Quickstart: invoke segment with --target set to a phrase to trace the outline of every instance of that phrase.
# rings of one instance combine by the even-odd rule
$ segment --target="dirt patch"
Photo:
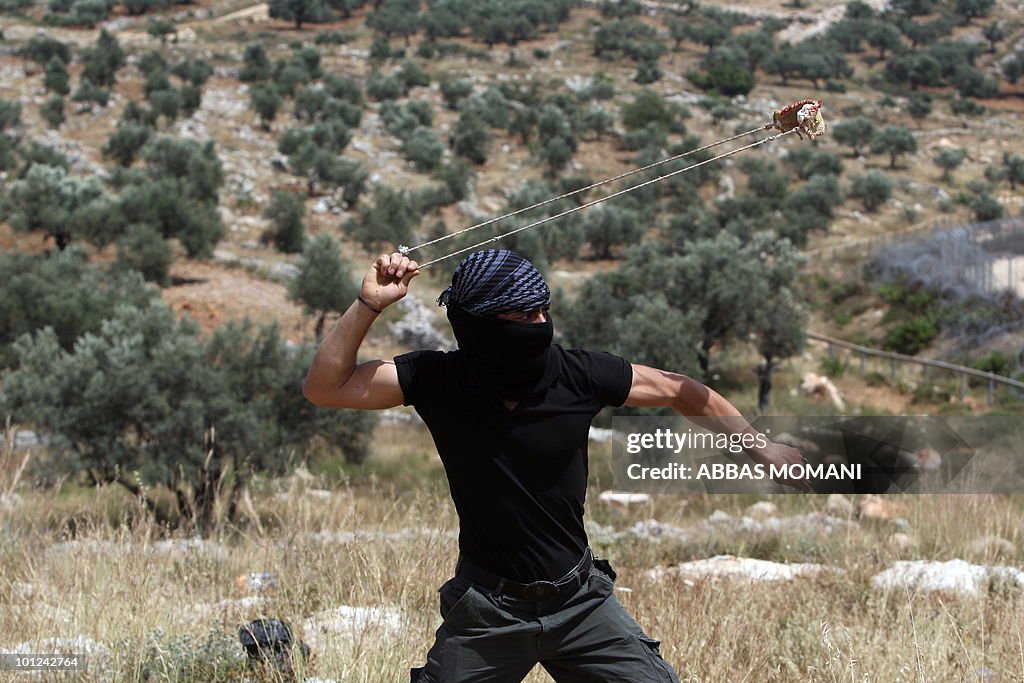
[[[299,341],[313,334],[313,321],[302,313],[301,307],[288,300],[286,287],[254,276],[241,268],[226,268],[222,265],[198,261],[178,260],[172,268],[171,274],[177,284],[162,290],[162,297],[180,315],[187,315],[198,323],[204,332],[208,332],[231,320],[240,320],[247,317],[256,323],[265,324],[277,321],[284,337],[292,341]]]
[[[5,223],[0,223],[0,250],[7,251],[19,250],[24,252],[36,254],[45,252],[53,248],[53,243],[45,238],[42,234],[37,232],[29,233],[18,233]]]

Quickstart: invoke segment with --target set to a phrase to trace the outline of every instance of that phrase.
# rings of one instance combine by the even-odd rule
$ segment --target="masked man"
[[[398,253],[380,256],[366,273],[359,296],[320,345],[303,388],[304,395],[319,406],[366,409],[412,405],[428,426],[445,469],[460,522],[459,557],[454,576],[439,589],[442,623],[424,667],[411,670],[412,683],[519,682],[538,662],[559,682],[595,681],[678,682],[678,676],[659,653],[659,642],[646,635],[613,594],[615,574],[606,561],[592,557],[583,523],[588,466],[588,433],[592,418],[605,406],[667,406],[716,430],[716,419],[731,418],[730,428],[718,426],[717,431],[754,432],[730,403],[709,388],[684,376],[631,363],[609,353],[564,349],[554,343],[549,288],[533,264],[511,250],[487,250],[471,254],[456,269],[451,284],[437,300],[445,308],[459,347],[455,352],[415,351],[392,359],[357,363],[357,351],[374,319],[383,309],[405,296],[411,280],[419,273],[417,264]],[[797,450],[771,442],[766,449],[747,451],[756,462],[795,465],[803,460]],[[806,482],[784,482],[806,489]]]

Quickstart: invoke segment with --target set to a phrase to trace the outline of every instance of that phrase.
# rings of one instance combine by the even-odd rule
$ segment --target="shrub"
[[[106,19],[110,11],[110,7],[105,0],[77,0],[70,6],[69,19],[72,24],[81,25],[92,28],[97,24]]]
[[[243,57],[243,66],[240,72],[239,79],[244,82],[251,82],[267,80],[272,76],[272,66],[264,48],[260,42],[253,42],[246,45]]]
[[[270,130],[270,125],[276,116],[282,103],[282,100],[276,88],[273,84],[259,84],[250,87],[250,104],[259,116],[263,130]]]
[[[43,118],[51,128],[58,128],[65,122],[65,101],[63,97],[59,95],[55,95],[47,100],[40,108],[40,113]]]
[[[469,80],[463,79],[445,79],[440,82],[441,93],[449,109],[457,109],[460,101],[473,93],[473,85]]]
[[[45,64],[44,85],[47,91],[53,92],[59,95],[67,95],[70,91],[68,80],[69,77],[65,62],[55,55]]]
[[[359,291],[350,271],[350,264],[341,258],[338,244],[329,234],[321,233],[310,240],[303,251],[299,264],[299,274],[289,284],[289,298],[301,303],[308,314],[317,315],[315,334],[318,339],[322,336],[326,315],[331,312],[343,312],[355,299]]]
[[[939,331],[931,316],[916,316],[900,323],[886,335],[885,349],[908,355],[914,355],[921,351],[933,340],[938,336]]]
[[[961,97],[956,97],[951,100],[950,105],[951,112],[958,115],[979,116],[986,112],[986,108],[970,99]]]
[[[361,206],[359,218],[354,218],[346,224],[346,229],[349,234],[367,247],[378,246],[382,243],[394,245],[408,243],[411,229],[418,221],[413,209],[409,194],[402,190],[395,190],[386,186],[378,186],[373,193],[373,204]]]
[[[77,102],[94,102],[98,104],[102,107],[106,106],[109,100],[109,92],[85,78],[80,81],[79,87],[72,96],[72,101]]]
[[[730,97],[738,95],[746,95],[752,90],[755,84],[755,78],[753,72],[744,65],[722,62],[713,64],[703,72],[693,71],[687,74],[687,78],[697,86],[704,90]]]
[[[56,58],[65,64],[71,63],[71,52],[69,44],[65,43],[46,35],[34,35],[21,50],[21,57],[43,64],[48,63],[51,59]]]
[[[0,252],[0,319],[7,321],[0,329],[0,367],[9,368],[14,360],[10,346],[19,336],[49,327],[54,330],[60,348],[70,351],[77,337],[85,333],[97,331],[119,304],[142,305],[156,296],[154,291],[144,286],[137,275],[105,272],[89,264],[85,250],[72,246],[64,251],[46,255],[34,255],[18,252]]]
[[[834,378],[841,377],[849,368],[849,363],[836,356],[822,358],[819,365],[822,372],[830,378]]]
[[[861,200],[866,211],[873,212],[892,197],[893,182],[883,171],[873,170],[866,174],[857,176],[853,180],[850,196]]]
[[[405,138],[403,146],[403,153],[406,159],[414,164],[419,171],[430,171],[435,169],[439,166],[443,153],[444,148],[433,129],[425,126],[418,126]]]
[[[404,86],[406,92],[413,87],[425,87],[430,85],[430,79],[426,72],[413,60],[405,60],[399,70],[395,75]]]
[[[366,88],[366,94],[372,99],[379,101],[396,99],[402,96],[404,92],[402,84],[397,78],[385,75],[378,72],[373,72],[369,77]]]
[[[977,221],[985,221],[998,219],[1003,217],[1004,213],[1004,209],[1001,203],[989,193],[980,193],[969,202],[969,207]]]
[[[483,164],[486,160],[490,137],[490,133],[485,122],[477,115],[466,112],[461,115],[457,123],[451,138],[451,146],[455,154],[464,157],[474,164]]]
[[[133,163],[139,152],[149,139],[152,133],[151,127],[134,123],[124,123],[119,125],[102,149],[103,156],[114,160],[122,166],[127,167]]]
[[[139,272],[146,280],[162,286],[169,284],[169,269],[173,259],[170,247],[161,234],[148,223],[129,226],[127,233],[118,240],[115,266],[121,270],[133,270]]]
[[[302,251],[304,244],[304,230],[305,206],[302,198],[291,192],[279,190],[274,190],[269,204],[261,215],[272,222],[271,226],[260,238],[265,243],[273,243],[276,249],[284,253],[297,253]]]
[[[623,106],[621,114],[623,124],[629,131],[644,127],[650,122],[654,122],[663,127],[666,131],[670,129],[674,118],[674,114],[666,101],[654,91],[645,90],[634,97],[633,101]]]
[[[966,150],[962,148],[942,148],[934,158],[934,162],[943,170],[943,180],[949,182],[952,172],[961,165],[966,156]]]

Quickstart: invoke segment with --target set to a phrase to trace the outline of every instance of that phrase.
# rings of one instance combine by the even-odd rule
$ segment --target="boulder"
[[[915,561],[901,561],[871,578],[871,585],[878,590],[917,590],[927,592],[943,592],[971,596],[980,596],[991,582],[1007,583],[1018,588],[1024,588],[1024,571],[1009,566],[991,566],[971,564],[961,559],[954,559],[945,562],[921,560]]]
[[[710,558],[682,563],[673,567],[650,570],[648,574],[651,578],[659,579],[665,576],[694,579],[736,579],[762,582],[788,581],[801,576],[814,576],[832,570],[825,565],[810,563],[780,563],[751,558],[746,558],[729,555],[719,555]]]
[[[315,613],[304,621],[302,627],[302,637],[314,651],[336,646],[340,641],[350,643],[358,641],[367,633],[372,633],[377,637],[383,636],[393,638],[400,634],[407,620],[407,616],[402,610],[392,607],[356,607],[343,605]]]
[[[631,506],[646,505],[650,504],[651,500],[651,496],[645,493],[619,492],[609,490],[599,493],[599,499],[600,501],[614,507],[627,508]]]

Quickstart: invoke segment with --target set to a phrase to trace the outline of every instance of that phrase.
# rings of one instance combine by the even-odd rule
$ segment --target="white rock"
[[[874,588],[881,590],[901,590],[910,589],[928,592],[948,592],[974,596],[980,595],[983,588],[992,580],[1009,582],[1017,587],[1024,588],[1024,572],[1018,569],[1006,566],[988,566],[971,564],[959,558],[945,562],[921,560],[915,561],[901,561],[871,578],[871,583]]]
[[[446,350],[452,347],[452,340],[446,335],[440,332],[435,325],[437,314],[416,297],[405,297],[399,301],[398,308],[403,314],[402,318],[388,325],[388,330],[393,339],[398,343],[416,349]]]
[[[422,421],[418,414],[411,410],[399,408],[393,408],[380,411],[378,414],[382,423],[389,424],[410,424]]]
[[[23,504],[23,497],[17,493],[12,493],[8,494],[0,494],[0,510],[5,511],[13,511]]]
[[[12,592],[12,597],[27,600],[41,595],[41,591],[36,584],[16,581],[11,584]]]
[[[725,512],[721,510],[714,510],[708,517],[707,521],[711,523],[719,523],[732,521],[732,516]]]
[[[577,93],[585,90],[591,86],[593,82],[592,78],[579,75],[572,75],[565,79],[565,87],[573,92]]]
[[[638,505],[648,505],[651,501],[651,495],[643,493],[617,492],[609,490],[600,493],[599,496],[600,501],[613,506],[622,507],[626,507]]]
[[[690,532],[686,529],[669,524],[660,522],[655,519],[649,519],[635,523],[627,533],[641,539],[650,540],[660,540],[666,538],[670,538],[678,540],[684,540],[690,536]]]
[[[313,614],[303,622],[302,629],[303,638],[313,650],[334,646],[340,640],[350,642],[358,641],[367,631],[390,637],[398,637],[407,621],[407,615],[401,609],[390,607],[362,607],[340,606]]]
[[[759,501],[745,508],[744,515],[757,519],[762,519],[776,517],[778,513],[778,509],[776,505],[769,501]]]
[[[20,450],[33,448],[40,445],[45,445],[46,441],[44,437],[40,437],[35,431],[29,430],[18,430],[14,432],[13,443],[15,450]],[[6,445],[5,435],[0,433],[0,449]]]
[[[801,576],[813,576],[831,570],[823,564],[799,563],[786,564],[757,559],[737,557],[732,555],[720,555],[709,558],[683,563],[666,569],[657,568],[647,573],[651,578],[658,579],[666,575],[684,578],[707,578],[746,579],[752,581],[788,581]]]
[[[731,175],[723,174],[719,178],[719,193],[716,197],[716,200],[727,200],[735,198],[735,182]]]
[[[4,650],[14,653],[26,654],[31,653],[75,653],[87,655],[90,668],[96,664],[97,659],[102,660],[110,655],[110,649],[102,643],[84,635],[78,635],[72,638],[54,637],[19,643],[9,650]]]

